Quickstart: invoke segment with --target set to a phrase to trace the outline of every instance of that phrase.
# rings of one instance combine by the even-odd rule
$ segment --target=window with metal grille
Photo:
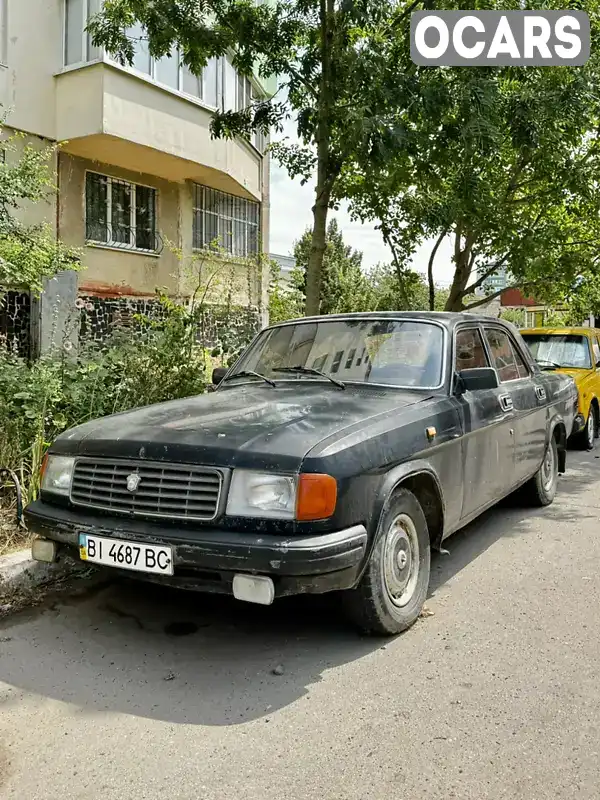
[[[88,171],[86,175],[86,240],[92,242],[128,249],[144,250],[154,252],[159,250],[159,240],[156,230],[156,189],[135,184]]]
[[[235,256],[244,257],[256,255],[258,251],[259,225],[259,203],[241,198],[203,186],[194,184],[193,248],[198,249],[216,246]]]

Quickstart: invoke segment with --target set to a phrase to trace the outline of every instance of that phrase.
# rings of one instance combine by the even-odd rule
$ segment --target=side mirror
[[[218,367],[213,370],[212,377],[212,383],[216,386],[220,384],[223,380],[229,369],[225,367]]]
[[[458,386],[461,392],[468,391],[473,391],[494,389],[499,387],[499,380],[496,370],[490,367],[464,369],[458,373]]]

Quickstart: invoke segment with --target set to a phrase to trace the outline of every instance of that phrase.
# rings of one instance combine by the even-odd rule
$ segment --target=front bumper
[[[586,421],[585,416],[579,412],[575,415],[574,419],[571,434],[572,435],[579,433],[585,427]]]
[[[210,528],[189,530],[175,529],[143,521],[96,515],[49,504],[38,500],[28,506],[25,512],[25,519],[30,532],[59,543],[59,551],[77,556],[80,532],[129,541],[169,545],[174,548],[174,575],[170,577],[106,568],[131,577],[183,588],[231,594],[234,573],[267,575],[273,579],[276,596],[304,593],[320,593],[353,587],[357,582],[366,552],[367,532],[362,524],[331,533],[312,536],[286,537],[268,535],[263,533],[243,533]]]

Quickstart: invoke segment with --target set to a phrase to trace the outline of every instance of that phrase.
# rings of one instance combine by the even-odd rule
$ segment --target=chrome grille
[[[119,512],[135,516],[152,516],[209,521],[217,516],[223,478],[221,471],[212,468],[155,462],[129,461],[84,458],[76,460],[71,490],[71,500],[74,504]],[[134,474],[140,476],[136,491],[130,491],[127,487],[128,477]]]

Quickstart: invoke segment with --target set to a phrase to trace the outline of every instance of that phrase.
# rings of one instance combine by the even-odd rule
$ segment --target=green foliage
[[[500,318],[505,320],[513,324],[519,328],[524,328],[526,324],[526,313],[524,309],[506,309],[500,313]]]
[[[342,233],[335,218],[328,225],[322,277],[320,313],[327,314],[363,311],[423,310],[429,309],[428,287],[422,276],[411,270],[404,270],[399,275],[394,265],[380,264],[369,270],[362,269],[362,253],[345,244]],[[311,243],[311,231],[307,230],[295,246],[296,269],[292,273],[290,283],[283,283],[278,265],[274,263],[270,287],[270,322],[276,322],[301,316],[303,310],[307,268]],[[449,290],[435,287],[435,310],[443,310]]]
[[[30,145],[22,146],[23,134],[15,134],[2,142],[6,160],[0,164],[0,288],[28,289],[37,295],[42,289],[44,278],[49,277],[64,269],[78,269],[80,260],[76,251],[58,242],[49,225],[25,226],[20,222],[16,213],[23,203],[41,203],[53,189],[51,166],[55,153],[52,147],[37,149]]]
[[[565,313],[565,325],[574,326],[578,326],[588,319],[591,313],[596,319],[600,318],[600,280],[593,275],[588,275],[577,283],[574,289],[564,296],[564,300],[567,310]]]
[[[299,290],[293,285],[284,281],[281,276],[281,268],[277,262],[271,260],[270,269],[269,298],[269,323],[274,324],[301,317],[303,313],[303,297]]]
[[[396,25],[396,103],[390,114],[387,132],[345,166],[337,191],[339,197],[351,197],[351,212],[361,220],[376,220],[393,251],[399,268],[404,268],[420,243],[450,236],[454,246],[454,279],[447,303],[448,310],[458,310],[467,305],[465,298],[502,267],[507,267],[516,285],[535,292],[538,299],[551,301],[571,290],[579,277],[596,270],[600,225],[600,142],[597,137],[599,117],[600,50],[596,47],[585,67],[501,68],[479,69],[418,67],[409,60],[409,15]],[[598,39],[598,2],[585,4],[592,19],[592,40]],[[438,10],[458,8],[454,1],[435,4]],[[512,0],[493,5],[498,9],[517,7]],[[475,2],[474,9],[489,8],[487,3]],[[543,8],[560,8],[554,1]],[[543,7],[536,1],[527,8]],[[399,102],[403,91],[408,101]]]
[[[326,235],[325,251],[323,257],[319,314],[328,314],[370,310],[373,304],[373,296],[372,287],[361,267],[362,261],[362,253],[345,244],[336,219],[334,217],[329,223]],[[308,228],[294,246],[294,256],[296,260],[296,270],[292,277],[295,287],[304,296],[306,292],[306,275],[309,263],[312,243],[312,231]]]
[[[37,490],[37,474],[42,456],[49,443],[63,430],[97,417],[166,400],[202,393],[206,386],[207,352],[196,343],[197,327],[193,313],[163,296],[159,296],[160,319],[136,316],[133,331],[117,331],[103,347],[88,345],[75,354],[66,346],[59,358],[55,355],[31,363],[0,350],[0,465],[19,470],[28,500],[35,498]]]
[[[0,465],[19,472],[27,501],[36,497],[39,469],[46,448],[61,431],[95,418],[141,406],[199,394],[205,391],[213,366],[231,361],[253,332],[251,321],[240,338],[240,315],[246,312],[237,304],[242,283],[255,284],[256,264],[233,263],[218,253],[197,253],[182,268],[191,300],[177,301],[158,290],[152,313],[134,315],[129,324],[116,326],[108,340],[101,345],[82,341],[77,349],[73,348],[68,330],[61,346],[32,364],[0,348]],[[85,309],[78,300],[68,329],[79,330]],[[214,337],[215,322],[218,327],[218,342],[209,349],[207,345]]]

